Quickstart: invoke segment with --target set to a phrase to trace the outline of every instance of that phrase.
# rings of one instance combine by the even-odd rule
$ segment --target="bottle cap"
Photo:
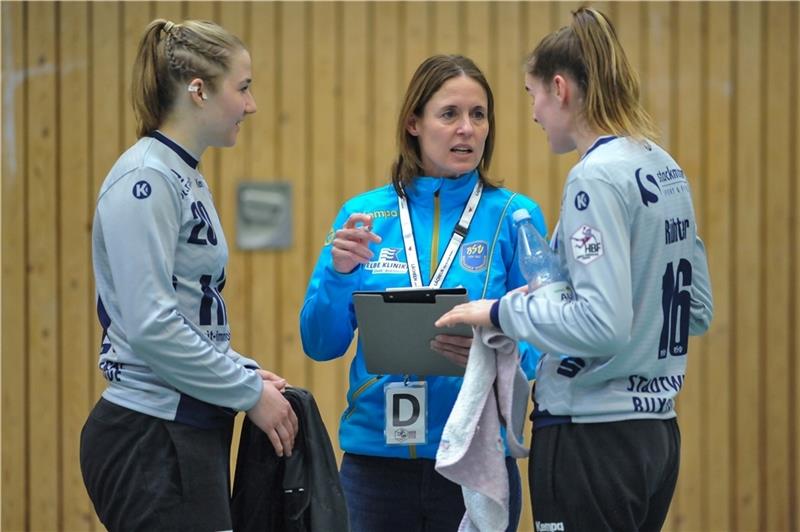
[[[515,223],[518,223],[525,219],[530,219],[531,217],[527,209],[522,208],[517,210],[512,213],[512,218]]]

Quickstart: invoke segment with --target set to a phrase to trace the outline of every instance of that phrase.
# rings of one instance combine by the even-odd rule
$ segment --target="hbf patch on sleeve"
[[[572,235],[570,239],[573,255],[576,260],[584,264],[588,264],[603,256],[604,251],[602,240],[602,235],[600,231],[588,225],[581,225]]]

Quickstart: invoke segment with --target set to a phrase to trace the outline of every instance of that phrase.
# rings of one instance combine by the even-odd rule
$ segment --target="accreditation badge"
[[[384,388],[385,398],[385,436],[387,445],[403,445],[426,444],[427,392],[427,382],[396,382],[387,384]]]

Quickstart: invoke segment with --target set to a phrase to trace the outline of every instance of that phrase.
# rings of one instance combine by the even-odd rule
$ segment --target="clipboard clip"
[[[456,288],[441,288],[437,289],[433,288],[417,288],[389,289],[381,294],[385,303],[427,303],[434,304],[438,295],[455,295],[466,294],[466,289],[462,287]]]

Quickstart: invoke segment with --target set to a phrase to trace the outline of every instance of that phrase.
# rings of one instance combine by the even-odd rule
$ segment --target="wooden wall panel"
[[[731,6],[722,2],[705,5],[704,21],[702,33],[707,36],[702,45],[705,81],[702,151],[706,156],[700,175],[704,176],[704,202],[700,229],[709,257],[709,268],[714,290],[714,325],[708,333],[705,353],[700,357],[704,386],[700,413],[705,434],[702,440],[705,530],[730,530],[732,526],[731,484],[732,480],[731,467],[733,456],[729,443],[734,436],[732,417],[734,366],[731,362],[731,262],[736,237],[732,232],[733,188],[731,180],[733,150],[733,99],[731,79],[732,71],[732,27]]]
[[[133,145],[137,139],[137,126],[131,101],[132,67],[135,60],[138,47],[144,28],[153,20],[158,17],[164,18],[168,15],[159,8],[157,17],[153,15],[152,3],[131,2],[122,4],[122,14],[121,23],[122,27],[121,44],[122,48],[121,53],[122,60],[117,67],[122,80],[121,92],[123,119],[120,124],[123,146]]]
[[[431,4],[424,2],[408,2],[402,4],[402,16],[400,20],[402,25],[404,45],[402,62],[403,68],[401,79],[405,80],[405,84],[401,92],[401,99],[409,80],[421,62],[432,53],[432,37],[434,29],[430,18]]]
[[[91,229],[95,194],[89,178],[88,112],[91,104],[88,97],[88,20],[88,6],[84,3],[65,3],[58,6],[57,59],[59,65],[56,95],[58,99],[58,164],[55,175],[58,182],[59,219],[56,232],[59,243],[59,292],[60,390],[59,405],[62,477],[59,488],[63,494],[61,524],[66,530],[84,530],[91,526],[93,510],[85,490],[79,464],[80,431],[88,413],[96,400],[91,394],[91,377],[96,367],[95,361],[97,342],[86,325],[95,319],[91,254]]]
[[[305,21],[311,8],[306,4],[285,3],[280,5],[280,61],[281,75],[280,98],[278,102],[280,146],[279,161],[279,175],[293,183],[293,247],[282,254],[280,266],[281,286],[279,326],[282,375],[295,385],[304,386],[306,382],[306,368],[310,363],[302,354],[298,326],[298,315],[303,299],[305,282],[301,281],[302,273],[307,271],[306,251],[308,210],[308,161],[304,147],[308,145],[310,136],[308,108],[309,94],[313,87],[313,76],[304,69],[308,56],[308,27]]]
[[[791,103],[790,107],[793,118],[793,145],[794,161],[790,175],[794,177],[792,183],[794,205],[800,205],[800,184],[797,179],[800,174],[800,39],[796,39],[792,48],[792,64],[790,72],[794,73],[793,82],[790,92]],[[793,427],[793,439],[789,447],[793,450],[792,464],[793,464],[790,507],[791,517],[791,529],[800,530],[800,392],[795,385],[791,389],[790,403],[794,416],[790,423]],[[798,352],[800,348],[800,292],[800,282],[796,275],[791,277],[794,288],[791,315],[794,319],[790,326],[793,331],[792,354],[790,361],[793,365],[792,379],[794,383],[800,382],[800,361],[798,361]],[[791,254],[792,260],[791,271],[797,272],[800,267],[800,216],[794,215],[794,240]],[[800,27],[800,9],[796,3],[792,7],[793,14],[790,19],[795,30]]]
[[[733,526],[741,530],[759,530],[765,528],[763,502],[764,478],[762,474],[764,441],[760,438],[765,429],[761,409],[765,379],[763,374],[764,352],[763,335],[760,316],[765,300],[763,296],[763,262],[760,244],[756,253],[751,246],[737,245],[733,262],[734,275],[733,306],[735,310],[734,325],[731,335],[735,368],[734,394],[732,407],[735,430],[733,441],[734,509]],[[734,126],[735,135],[734,150],[735,156],[732,177],[735,198],[732,229],[738,243],[761,243],[763,236],[762,230],[764,205],[761,179],[755,177],[764,175],[761,138],[766,128],[758,103],[763,96],[762,45],[763,34],[761,21],[763,5],[752,3],[742,3],[733,5],[735,25],[734,81],[735,91]]]
[[[520,134],[520,109],[524,103],[522,98],[528,95],[521,90],[524,78],[522,66],[523,54],[523,39],[521,33],[521,3],[499,3],[493,10],[493,35],[503,35],[503,39],[496,39],[491,46],[492,53],[490,82],[495,98],[495,116],[496,124],[494,152],[491,169],[491,176],[502,181],[503,186],[516,191],[520,190],[521,180],[520,164],[522,149]]]
[[[797,179],[800,174],[800,38],[796,38],[792,50],[792,65],[790,71],[794,73],[793,82],[790,92],[791,102],[790,106],[793,116],[794,163],[790,174],[793,178],[792,184],[794,193],[793,198],[794,205],[800,205],[800,184]],[[790,504],[790,510],[792,515],[791,526],[794,530],[800,529],[800,392],[796,386],[791,386],[791,392],[790,406],[794,411],[794,417],[791,421],[793,428],[793,439],[790,445],[793,452],[792,490]],[[800,362],[797,357],[800,350],[800,303],[800,282],[794,274],[791,281],[794,286],[792,315],[795,321],[789,325],[794,334],[792,344],[791,361],[794,366],[792,377],[794,383],[800,382]],[[794,215],[794,236],[791,271],[796,272],[800,269],[800,216]],[[800,27],[800,9],[795,3],[792,7],[793,16],[791,16],[792,26],[795,31]]]
[[[551,231],[557,218],[563,182],[576,157],[551,155],[543,131],[532,122],[530,102],[523,89],[523,60],[543,36],[568,22],[578,3],[406,2],[351,3],[183,2],[30,3],[2,3],[3,72],[2,299],[2,530],[101,530],[83,489],[77,458],[80,427],[106,383],[96,367],[99,338],[90,258],[90,229],[98,188],[114,161],[136,136],[129,94],[132,59],[142,30],[153,17],[215,19],[250,44],[258,112],[245,121],[236,148],[208,150],[200,166],[212,188],[225,228],[231,256],[225,293],[236,349],[315,393],[338,455],[338,420],[344,406],[348,367],[354,348],[335,362],[315,363],[302,354],[297,321],[307,281],[332,220],[344,199],[386,182],[395,150],[395,123],[404,90],[417,65],[433,52],[462,53],[474,59],[487,75],[497,98],[498,135],[492,174],[541,204]],[[706,242],[715,297],[715,320],[707,337],[692,340],[686,388],[677,402],[684,442],[681,478],[665,530],[797,530],[800,526],[800,407],[797,403],[800,282],[796,281],[800,228],[793,208],[800,200],[800,116],[798,94],[800,83],[800,7],[793,3],[598,3],[592,4],[611,15],[630,60],[641,76],[643,101],[662,131],[661,143],[671,150],[691,180],[701,235]],[[286,250],[243,251],[236,248],[236,189],[243,180],[289,181],[293,188],[293,246]],[[520,530],[532,530],[528,489]]]
[[[463,21],[461,30],[462,36],[459,53],[470,57],[483,72],[486,77],[490,76],[490,70],[492,63],[490,55],[491,30],[490,25],[490,8],[487,2],[470,2],[461,4]]]
[[[403,94],[410,80],[402,70],[401,28],[400,21],[402,6],[397,1],[378,4],[370,4],[373,27],[371,49],[371,60],[372,70],[368,91],[372,94],[373,110],[373,150],[369,172],[372,185],[376,187],[390,182],[391,167],[396,157],[397,145],[396,138],[397,116],[400,111]]]
[[[244,182],[278,181],[275,152],[276,148],[277,111],[274,105],[277,84],[276,5],[272,3],[251,3],[246,6],[243,23],[245,33],[242,37],[250,48],[253,79],[250,89],[256,104],[257,112],[247,116],[241,127],[239,143],[245,151],[240,155],[245,158],[240,175],[233,175],[220,166],[215,191],[224,190],[229,200],[228,207],[235,212],[239,186]],[[242,353],[258,362],[263,368],[279,374],[278,331],[276,327],[278,294],[277,289],[277,252],[261,250],[242,253],[241,270],[230,275],[240,276],[243,283],[244,309],[243,317],[248,326],[240,328],[237,323],[232,331],[233,337],[243,339],[243,343],[235,345]],[[225,226],[229,249],[237,248],[236,240],[238,229],[235,223]],[[221,148],[213,151],[219,160],[226,156],[227,149]],[[190,10],[206,4],[191,2]]]
[[[27,327],[28,305],[26,285],[27,229],[28,222],[26,208],[27,178],[26,143],[28,127],[26,119],[27,77],[25,29],[28,5],[4,2],[0,7],[2,14],[2,88],[3,92],[2,169],[2,422],[2,494],[0,527],[4,530],[22,530],[26,524],[28,506],[26,494],[30,483],[27,471],[27,429],[29,418],[26,406],[27,386]]]
[[[57,160],[56,147],[56,32],[55,11],[53,3],[30,4],[26,28],[28,54],[26,64],[30,75],[28,90],[27,164],[28,174],[27,217],[31,222],[26,237],[28,241],[28,364],[26,402],[29,416],[35,415],[35,422],[29,424],[28,434],[38,451],[28,465],[30,505],[38,510],[30,515],[30,528],[42,530],[54,529],[58,526],[59,494],[59,437],[53,437],[53,429],[59,426],[57,410],[53,407],[59,400],[58,372],[59,360],[57,299],[59,263],[57,253],[59,243],[56,237],[58,207],[56,194],[59,186],[55,180]]]
[[[432,35],[433,43],[431,53],[451,54],[460,53],[462,29],[461,18],[463,13],[459,4],[455,2],[438,2],[430,6],[429,11],[433,27]]]
[[[791,30],[786,4],[766,4],[765,79],[769,80],[769,98],[765,98],[764,118],[769,125],[763,138],[765,147],[764,200],[767,207],[763,234],[765,269],[764,293],[767,297],[762,317],[765,321],[765,369],[768,387],[762,404],[765,410],[766,432],[766,446],[770,451],[766,456],[766,529],[785,530],[789,528],[789,453],[788,412],[789,388],[794,385],[789,376],[789,324],[787,320],[790,298],[786,288],[790,283],[789,255],[786,250],[790,235],[788,219],[795,206],[789,203],[791,147],[789,143],[790,122],[787,110],[790,99],[790,66],[788,51],[797,34]],[[798,275],[796,267],[791,273]]]

